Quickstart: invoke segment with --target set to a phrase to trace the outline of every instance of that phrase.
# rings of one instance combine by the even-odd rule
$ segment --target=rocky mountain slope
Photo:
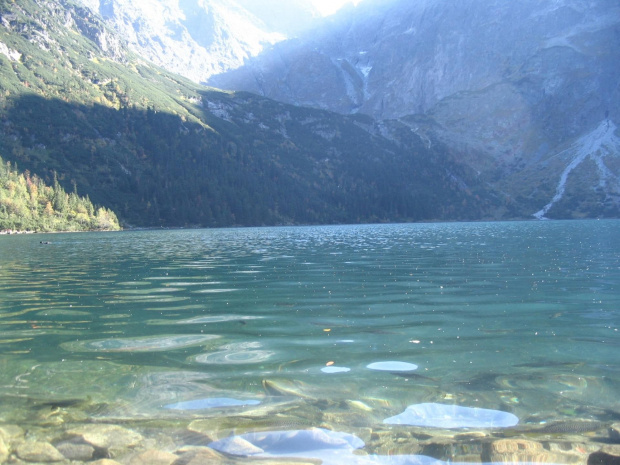
[[[122,35],[131,49],[158,65],[200,83],[212,76],[241,66],[246,60],[259,54],[268,46],[284,40],[310,27],[319,13],[301,0],[288,0],[284,2],[277,0],[106,0],[82,0],[83,4],[106,19],[109,25]]]
[[[125,48],[125,42],[96,13],[72,0],[0,2],[0,156],[48,182],[57,179],[60,185],[114,211],[127,226],[208,226],[475,219],[496,217],[498,198],[470,169],[456,162],[440,143],[427,144],[404,123],[381,124],[364,115],[343,116],[332,112],[291,106],[251,94],[214,91],[159,68]],[[508,214],[518,216],[518,208]]]
[[[481,174],[484,179],[506,195],[507,199],[526,205],[533,215],[554,198],[555,190],[572,160],[566,159],[566,147],[610,121],[620,121],[620,4],[614,0],[526,0],[515,2],[492,0],[465,0],[457,2],[442,0],[400,0],[378,1],[368,0],[301,39],[279,43],[242,67],[211,78],[209,83],[222,88],[247,90],[285,102],[333,110],[346,114],[363,113],[381,120],[400,119],[421,135],[442,140],[458,153],[459,158]],[[567,184],[566,195],[597,200],[583,211],[560,209],[556,201],[547,213],[552,216],[619,215],[620,199],[611,184],[580,163],[566,175],[575,181]],[[618,152],[613,150],[599,162],[606,166],[597,172],[618,176]],[[549,162],[561,158],[565,163]]]

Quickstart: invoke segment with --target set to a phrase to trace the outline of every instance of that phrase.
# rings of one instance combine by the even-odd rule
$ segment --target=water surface
[[[514,416],[520,428],[539,427],[558,421],[620,421],[620,291],[619,221],[542,222],[386,225],[163,231],[12,236],[0,238],[0,423],[57,427],[82,421],[126,422],[156,420],[163,433],[198,421],[214,440],[235,434],[319,427],[348,434],[377,431],[399,431],[384,420],[403,414],[412,405],[449,407],[461,417],[476,408],[474,429],[511,427]],[[74,407],[70,415],[42,416],[43,405]],[[487,426],[479,418],[495,418],[503,412],[512,415]],[[447,420],[433,428],[452,428]]]

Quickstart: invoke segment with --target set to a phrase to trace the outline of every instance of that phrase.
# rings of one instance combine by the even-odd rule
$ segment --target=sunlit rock
[[[306,393],[309,387],[304,382],[296,381],[282,378],[284,379],[266,379],[262,381],[263,388],[268,395],[275,396],[290,396],[307,399],[312,399],[313,397]]]
[[[232,455],[243,456],[251,456],[265,453],[265,451],[250,440],[245,439],[243,436],[232,436],[222,440],[216,441],[208,446],[218,451]],[[244,436],[250,436],[249,434]]]
[[[96,448],[108,450],[120,450],[134,447],[142,441],[142,436],[136,432],[120,426],[101,424],[92,424],[90,425],[85,425],[74,428],[67,431],[67,436],[80,438],[84,442],[90,444]]]
[[[65,458],[56,448],[47,442],[32,441],[28,441],[17,446],[16,455],[21,459],[28,462],[58,462],[64,460]]]
[[[130,462],[130,465],[170,465],[174,463],[179,457],[174,454],[159,450],[154,449],[150,449],[138,455],[133,457]]]
[[[423,403],[409,406],[404,412],[398,415],[385,419],[383,423],[390,424],[429,427],[452,429],[453,428],[499,428],[515,426],[519,420],[515,415],[505,412],[489,409],[465,407],[454,405],[449,405],[434,403]]]
[[[515,463],[554,463],[561,464],[582,463],[583,458],[575,454],[559,454],[551,452],[544,447],[541,443],[534,441],[522,439],[502,439],[489,443],[485,443],[482,458],[484,462]]]
[[[0,435],[0,463],[4,463],[5,462],[9,455],[9,449],[4,440]]]
[[[620,443],[620,423],[613,423],[609,428],[609,435],[611,440],[615,442]]]

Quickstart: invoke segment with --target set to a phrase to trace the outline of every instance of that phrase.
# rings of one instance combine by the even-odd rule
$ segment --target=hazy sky
[[[356,5],[362,0],[308,0],[325,16],[326,16],[334,13],[343,6],[348,3],[351,3]]]

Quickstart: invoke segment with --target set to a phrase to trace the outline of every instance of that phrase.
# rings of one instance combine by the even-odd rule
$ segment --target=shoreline
[[[116,232],[123,231],[123,229],[117,230],[96,230],[93,229],[89,230],[70,230],[48,231],[34,231],[28,230],[24,231],[14,230],[0,230],[0,236],[7,235],[17,235],[40,234],[45,234],[68,233],[77,233],[100,232]]]

